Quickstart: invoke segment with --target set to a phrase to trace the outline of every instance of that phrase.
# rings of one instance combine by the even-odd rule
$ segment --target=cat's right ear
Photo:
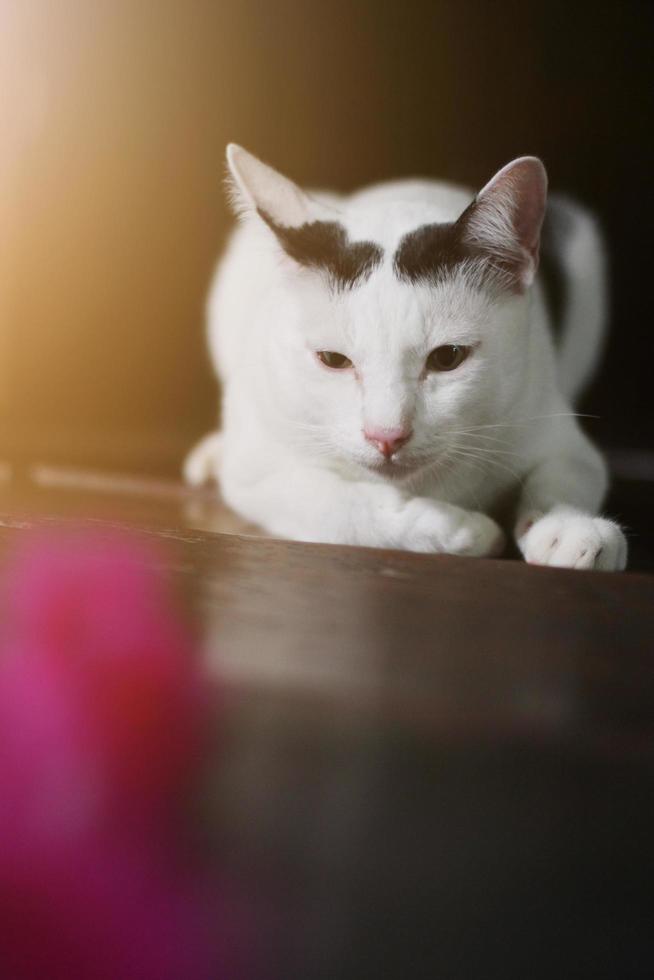
[[[540,235],[546,207],[547,191],[547,175],[543,163],[536,157],[526,156],[514,160],[499,171],[481,191],[459,220],[463,239],[501,258],[521,289],[528,287],[533,280],[538,264]]]
[[[228,145],[226,153],[230,180],[230,193],[232,206],[240,214],[258,213],[269,225],[285,227],[297,227],[315,219],[315,203],[293,182],[258,159],[240,146],[232,143]]]

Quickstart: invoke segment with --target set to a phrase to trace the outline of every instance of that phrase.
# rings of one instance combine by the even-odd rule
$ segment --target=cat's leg
[[[515,535],[519,548],[529,563],[561,567],[615,571],[625,569],[627,557],[627,542],[621,529],[615,522],[596,515],[607,488],[606,466],[599,453],[579,431],[571,428],[554,453],[541,461],[528,475],[524,482],[516,522]]]
[[[299,540],[403,549],[420,552],[442,552],[462,555],[483,556],[499,554],[503,547],[503,534],[497,524],[485,515],[426,498],[410,497],[388,484],[344,479],[330,471],[308,467],[296,467],[269,473],[255,480],[235,479],[233,474],[223,473],[222,483],[224,499],[239,513],[278,536]]]
[[[188,453],[183,465],[183,476],[185,481],[194,487],[218,478],[223,436],[219,430],[208,434]]]

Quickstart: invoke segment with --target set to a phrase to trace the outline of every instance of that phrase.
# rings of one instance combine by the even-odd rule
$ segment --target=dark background
[[[513,156],[533,152],[545,160],[553,187],[571,191],[597,211],[609,237],[613,277],[613,328],[603,370],[581,408],[600,417],[587,424],[606,447],[651,448],[651,355],[653,46],[654,5],[645,2],[575,3],[514,3],[471,0],[421,2],[261,0],[20,3],[3,0],[0,39],[1,130],[0,179],[0,280],[2,437],[7,455],[41,456],[173,475],[191,442],[215,423],[217,398],[204,347],[203,305],[211,269],[231,222],[221,194],[224,145],[235,139],[302,183],[346,189],[384,178],[421,173],[479,186]]]

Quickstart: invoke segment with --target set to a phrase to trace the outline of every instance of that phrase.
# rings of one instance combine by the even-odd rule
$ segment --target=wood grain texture
[[[173,482],[41,466],[0,488],[0,541],[5,545],[30,531],[87,528],[109,533],[118,526],[162,544],[170,572],[188,599],[204,635],[208,658],[237,688],[274,691],[275,696],[311,698],[328,706],[335,701],[356,710],[381,711],[444,731],[522,732],[605,743],[611,737],[627,744],[651,734],[654,711],[654,577],[538,568],[517,561],[487,560],[273,540],[229,511],[213,489],[193,491]]]

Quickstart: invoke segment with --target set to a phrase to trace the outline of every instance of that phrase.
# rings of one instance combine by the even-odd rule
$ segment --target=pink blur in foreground
[[[191,856],[189,816],[206,756],[215,692],[204,678],[188,632],[171,603],[167,588],[155,568],[161,564],[156,553],[127,537],[80,536],[33,541],[6,571],[0,675],[0,974],[10,980],[117,980],[120,976],[148,980],[201,980],[235,976],[234,920],[216,867],[198,869],[197,855]]]

